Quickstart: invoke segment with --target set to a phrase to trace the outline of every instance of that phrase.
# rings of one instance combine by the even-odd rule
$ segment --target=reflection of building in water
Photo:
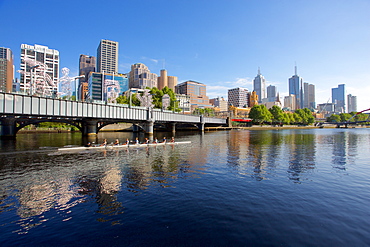
[[[345,170],[346,169],[345,164],[346,166],[347,149],[346,151],[348,139],[348,132],[341,132],[339,133],[334,135],[333,138],[334,143],[333,146],[333,150],[332,163],[334,168],[341,170]]]
[[[302,174],[306,172],[315,168],[316,144],[315,134],[307,134],[297,131],[292,131],[291,134],[286,136],[286,143],[290,147],[289,160],[288,175],[289,179],[293,180],[299,183],[302,177]]]

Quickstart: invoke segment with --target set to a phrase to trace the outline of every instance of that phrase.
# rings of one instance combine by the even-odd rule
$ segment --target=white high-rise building
[[[101,41],[97,50],[97,72],[112,74],[114,74],[118,73],[118,42],[107,40],[101,40]]]
[[[314,109],[316,108],[315,95],[315,86],[312,84],[306,83],[306,81],[303,85],[303,107],[305,108]]]
[[[249,106],[248,97],[248,89],[242,88],[238,87],[240,88],[229,89],[228,92],[228,103],[234,106],[235,107],[241,107],[239,108],[247,107]]]
[[[261,75],[260,70],[261,69],[258,69],[258,73],[256,77],[255,77],[253,82],[254,88],[254,90],[258,96],[258,102],[261,103],[262,101],[262,99],[266,98],[266,91],[265,78]]]
[[[34,94],[45,96],[51,96],[56,94],[58,90],[59,72],[59,50],[50,49],[46,46],[40,45],[35,44],[34,46],[25,44],[21,44],[21,60],[20,69],[21,73],[20,78],[20,90],[28,93],[33,95]]]
[[[357,112],[357,97],[355,96],[350,95],[352,94],[348,94],[347,97],[348,113],[355,112]]]

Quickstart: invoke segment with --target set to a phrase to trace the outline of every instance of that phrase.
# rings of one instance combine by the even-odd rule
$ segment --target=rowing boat
[[[188,144],[192,142],[190,141],[184,141],[182,142],[174,142],[158,143],[140,144],[112,145],[100,146],[80,147],[68,147],[58,148],[58,151],[68,151],[87,150],[95,150],[95,149],[99,150],[104,149],[110,149],[129,148],[149,147],[153,147],[167,145],[171,145]]]

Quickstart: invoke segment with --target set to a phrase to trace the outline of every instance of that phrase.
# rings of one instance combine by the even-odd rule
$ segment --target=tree
[[[311,111],[307,108],[303,108],[305,109],[299,109],[294,112],[299,116],[295,116],[296,120],[296,123],[300,123],[306,125],[314,123],[315,120],[313,116]]]
[[[341,121],[342,122],[346,122],[353,116],[351,114],[347,113],[343,113],[339,114]]]
[[[269,110],[272,115],[272,120],[273,122],[281,124],[281,123],[285,121],[284,120],[285,118],[284,113],[279,106],[273,105],[275,106],[272,106]]]
[[[194,108],[193,115],[201,115],[208,116],[212,117],[215,116],[214,109],[208,108],[196,108],[195,110]]]
[[[337,123],[341,122],[341,119],[339,115],[333,114],[329,117],[326,118],[327,122],[332,122]]]
[[[116,102],[119,104],[126,104],[130,105],[130,97],[128,97],[124,95],[120,95],[120,96],[116,98]],[[131,105],[134,106],[140,106],[140,102],[136,96],[136,94],[132,94],[131,97]]]
[[[266,121],[271,121],[272,117],[273,117],[269,110],[267,109],[265,105],[256,105],[252,107],[249,113],[249,118],[253,119],[253,121],[258,123],[261,124]]]

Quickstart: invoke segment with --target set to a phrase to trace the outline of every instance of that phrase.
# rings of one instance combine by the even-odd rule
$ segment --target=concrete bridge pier
[[[11,118],[1,119],[0,136],[3,137],[15,137],[16,135],[16,128],[15,119]]]
[[[140,127],[136,124],[133,124],[132,129],[134,133],[136,133],[140,131]]]
[[[153,136],[154,132],[154,121],[152,120],[148,120],[146,123],[145,127],[146,129],[145,128],[146,133]]]
[[[198,129],[202,132],[204,132],[205,128],[205,120],[202,114],[200,117],[200,123],[196,124],[198,125]]]
[[[97,135],[97,125],[98,121],[90,120],[89,121],[85,121],[82,123],[82,127],[83,131],[82,132],[84,136]]]
[[[176,123],[172,123],[172,133],[175,133],[176,131]]]

